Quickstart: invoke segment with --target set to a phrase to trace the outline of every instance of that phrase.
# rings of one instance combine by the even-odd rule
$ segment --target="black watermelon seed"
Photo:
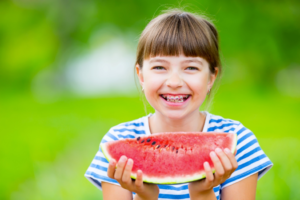
[[[155,140],[154,143],[153,141],[151,145],[155,145],[156,144]]]
[[[176,153],[178,153],[178,150],[176,150]]]
[[[167,145],[163,146],[166,147],[167,147]]]
[[[145,141],[143,140],[140,142],[143,143]]]
[[[158,148],[156,149],[160,148],[160,146],[159,144],[156,148]]]
[[[140,137],[138,137],[137,140],[138,142],[140,139]]]
[[[148,137],[147,142],[150,142],[151,140],[151,138],[149,138]]]
[[[176,148],[173,146],[172,149],[172,151]]]

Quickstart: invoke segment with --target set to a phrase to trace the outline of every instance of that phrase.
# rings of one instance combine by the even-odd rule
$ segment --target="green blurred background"
[[[148,1],[130,0],[126,1],[106,0],[16,0],[12,1],[0,0],[0,178],[0,199],[24,200],[79,199],[102,199],[101,192],[84,178],[84,174],[98,148],[101,139],[111,126],[138,118],[146,114],[134,82],[133,71],[135,51],[139,35],[150,19],[169,7],[187,6],[187,10],[205,14],[213,20],[220,34],[220,43],[224,72],[209,111],[215,114],[240,121],[255,133],[262,148],[274,163],[274,167],[258,182],[257,199],[299,199],[300,161],[300,138],[299,134],[300,104],[300,1],[248,1],[192,0],[186,1],[156,0]]]

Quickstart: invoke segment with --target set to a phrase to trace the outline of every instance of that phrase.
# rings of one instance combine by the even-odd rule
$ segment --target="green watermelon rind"
[[[164,178],[155,178],[147,177],[147,176],[143,174],[143,182],[155,184],[176,184],[185,183],[189,182],[196,181],[203,179],[207,176],[206,175],[204,171],[202,171],[198,173],[190,176],[190,177],[186,178],[188,177],[180,178],[181,177]],[[101,143],[100,146],[100,147],[105,157],[108,161],[109,163],[111,159],[112,159],[107,150],[106,151],[106,147],[105,143]],[[231,153],[234,154],[236,150],[237,146],[237,134],[233,133],[234,135],[233,141],[234,139],[233,145],[231,148]],[[132,179],[136,179],[136,173],[132,173],[131,176]],[[215,169],[213,168],[212,167],[212,172],[215,173]],[[174,181],[175,178],[178,181]]]

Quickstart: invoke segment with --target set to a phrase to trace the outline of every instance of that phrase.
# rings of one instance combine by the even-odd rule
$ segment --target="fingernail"
[[[116,164],[115,163],[115,160],[111,160],[110,163],[112,165]]]
[[[133,160],[132,159],[128,159],[127,163],[128,165],[132,165],[133,164]]]
[[[121,157],[119,161],[120,162],[125,162],[126,160],[126,156],[121,156]]]
[[[219,148],[216,148],[215,151],[218,153],[223,151]]]
[[[207,167],[211,167],[210,166],[208,162],[205,162],[204,165],[204,167],[209,168]]]
[[[226,148],[223,150],[227,153],[231,153],[231,151],[227,148]]]
[[[210,152],[210,156],[213,157],[217,157],[215,152],[211,151],[213,152]]]

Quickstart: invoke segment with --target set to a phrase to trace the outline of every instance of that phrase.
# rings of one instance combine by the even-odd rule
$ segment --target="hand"
[[[144,183],[143,184],[142,171],[140,170],[137,171],[137,176],[136,180],[132,180],[130,176],[132,170],[133,164],[133,160],[129,158],[128,160],[126,156],[121,156],[117,164],[113,158],[109,163],[108,169],[107,173],[109,177],[118,181],[122,188],[126,189],[132,192],[135,192],[139,198],[140,199],[158,199],[159,189],[157,185]]]
[[[227,147],[223,152],[220,148],[215,149],[217,150],[211,152],[210,155],[211,159],[213,162],[215,170],[215,174],[212,173],[212,170],[208,162],[204,162],[204,169],[206,174],[206,178],[205,179],[189,183],[189,191],[191,196],[197,196],[201,193],[206,194],[211,192],[213,188],[214,187],[226,181],[237,168],[238,164],[234,156]]]

